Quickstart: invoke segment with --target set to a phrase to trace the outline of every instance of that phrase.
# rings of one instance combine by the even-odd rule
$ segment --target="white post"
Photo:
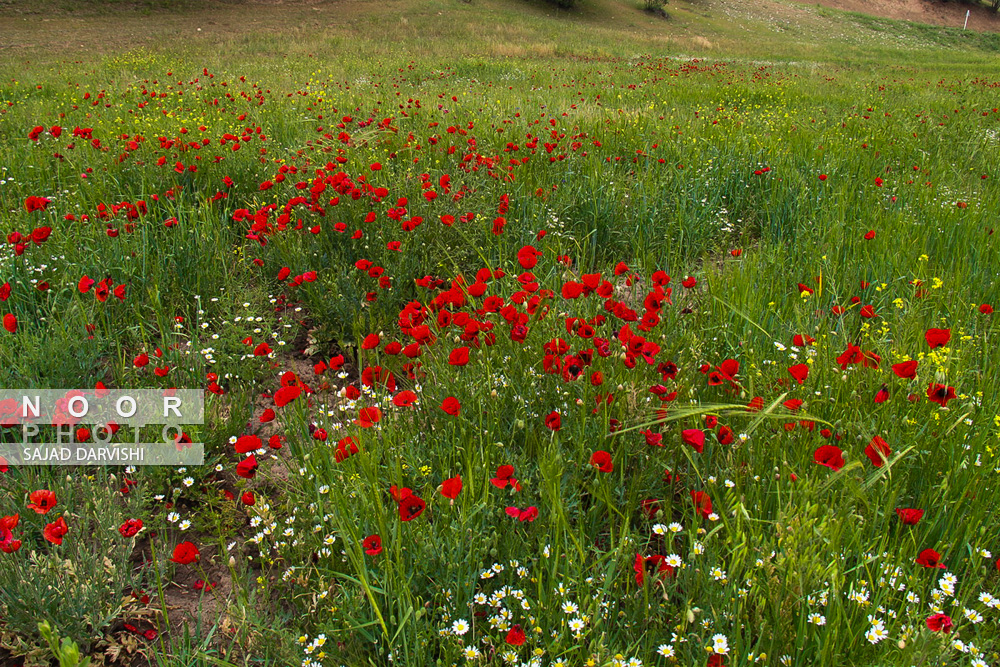
[[[967,29],[968,20],[970,15],[971,10],[967,10],[966,18],[965,19],[965,23],[963,27],[963,31]]]

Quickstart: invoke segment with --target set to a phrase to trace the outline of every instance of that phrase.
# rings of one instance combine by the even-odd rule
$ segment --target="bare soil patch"
[[[971,11],[967,29],[982,32],[1000,32],[1000,15],[987,7],[939,0],[877,0],[873,2],[868,0],[817,0],[816,3],[830,8],[861,13],[898,20],[903,20],[932,25],[961,28],[965,21],[966,12]]]

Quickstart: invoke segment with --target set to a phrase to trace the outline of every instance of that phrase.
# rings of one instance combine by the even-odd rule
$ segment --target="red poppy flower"
[[[455,397],[449,396],[444,399],[440,407],[446,413],[452,416],[459,416],[461,408],[461,404]]]
[[[189,434],[185,432],[181,432],[180,434],[175,436],[174,441],[175,447],[178,452],[182,451],[182,449],[190,448],[192,441]]]
[[[46,525],[43,531],[43,535],[46,540],[57,545],[61,545],[63,536],[68,532],[68,527],[65,521],[64,517],[60,516],[55,522],[47,524]]]
[[[876,403],[883,403],[887,401],[889,397],[889,393],[886,385],[883,384],[879,391],[876,394],[874,401]]]
[[[412,494],[412,490],[407,487],[397,487],[397,485],[391,485],[389,489],[390,496],[398,503],[402,502],[403,499]]]
[[[892,452],[889,446],[880,436],[874,436],[870,443],[866,448],[865,453],[874,467],[880,468]]]
[[[667,564],[665,556],[659,555],[644,557],[640,554],[636,554],[634,561],[635,581],[640,587],[644,584],[646,576],[661,578],[673,576],[674,572],[674,568]]]
[[[663,435],[649,430],[643,430],[639,432],[644,435],[646,444],[652,446],[663,447]]]
[[[599,471],[608,473],[613,471],[613,464],[611,456],[609,452],[602,450],[598,450],[593,453],[590,459],[590,465],[596,467]]]
[[[932,329],[927,330],[925,334],[925,338],[928,344],[932,349],[945,346],[950,341],[951,333],[950,329]]]
[[[918,366],[918,360],[910,360],[908,361],[902,362],[892,365],[893,372],[899,377],[905,379],[914,379],[916,375],[916,370]]]
[[[804,363],[793,366],[787,369],[790,375],[801,385],[807,377],[809,372],[809,366]]]
[[[543,254],[532,246],[526,245],[519,250],[517,255],[518,261],[522,268],[529,270],[535,267],[538,259]]]
[[[338,464],[350,456],[359,452],[356,439],[350,436],[348,436],[338,441],[335,456],[335,460]]]
[[[9,313],[4,315],[3,320],[3,327],[10,333],[16,333],[18,321],[15,315]]]
[[[739,371],[740,365],[738,361],[734,359],[726,359],[716,368],[723,376],[726,380],[735,381],[735,377]]]
[[[357,424],[363,428],[368,428],[379,422],[381,419],[382,414],[380,408],[376,407],[366,407],[360,409]]]
[[[522,510],[514,506],[505,508],[505,513],[521,522],[532,522],[538,517],[538,510],[536,506],[531,506]]]
[[[992,314],[994,311],[993,307],[989,304],[981,304],[979,307],[979,312],[982,314]]]
[[[804,401],[801,399],[790,399],[783,402],[783,406],[789,410],[793,412],[798,411],[801,407]],[[794,428],[794,421],[792,424],[792,428]]]
[[[514,465],[507,464],[499,466],[495,477],[490,480],[491,484],[498,488],[502,489],[510,485],[515,491],[519,491],[521,487],[513,476],[514,470]]]
[[[851,364],[856,364],[862,361],[863,355],[860,347],[849,343],[848,344],[847,349],[842,354],[836,358],[836,362],[841,366],[842,370],[846,370],[847,366]]]
[[[55,493],[49,490],[36,490],[29,495],[30,503],[26,506],[39,514],[46,514],[56,505],[57,501]]]
[[[46,198],[33,195],[26,197],[24,204],[26,211],[30,213],[39,210],[43,212],[52,201]]]
[[[455,366],[463,366],[467,364],[469,360],[469,347],[460,347],[451,351],[449,358],[449,364]]]
[[[561,415],[557,411],[553,411],[545,417],[544,423],[546,427],[553,431],[559,431],[561,427]]]
[[[693,288],[698,283],[694,277],[688,276],[682,281],[682,285],[686,288]]]
[[[508,632],[505,638],[505,642],[510,645],[516,646],[520,646],[524,644],[526,640],[525,634],[520,625],[515,624]]]
[[[239,476],[248,479],[253,478],[259,465],[254,455],[251,455],[242,461],[237,465],[236,472]]]
[[[255,435],[243,435],[238,438],[235,444],[235,452],[241,454],[245,454],[262,448],[263,444],[260,438]]]
[[[705,435],[703,431],[699,429],[686,429],[682,431],[682,440],[689,445],[698,453],[702,453],[704,448]]]
[[[399,513],[401,521],[409,521],[419,516],[424,510],[426,506],[425,501],[416,496],[411,494],[402,499],[399,505]]]
[[[407,407],[413,404],[417,399],[416,393],[410,390],[403,390],[393,397],[393,404],[398,407]]]
[[[700,491],[691,491],[692,500],[696,511],[701,517],[706,518],[713,512],[712,503],[711,499],[707,493]]]
[[[460,493],[463,487],[461,476],[460,475],[445,480],[441,485],[439,491],[445,497],[454,500]]]
[[[274,395],[274,402],[277,407],[283,407],[300,396],[302,390],[301,386],[295,385],[291,386],[282,386]]]
[[[372,534],[363,539],[363,547],[366,554],[373,556],[380,554],[382,551],[382,542],[380,536],[376,534]]]
[[[931,383],[928,388],[926,394],[929,400],[938,403],[943,407],[947,406],[948,401],[957,398],[954,387],[947,386],[942,384]]]
[[[376,348],[380,343],[380,337],[377,333],[373,333],[366,336],[363,341],[361,347],[364,350],[368,350]]]
[[[730,426],[720,425],[716,432],[716,438],[721,445],[728,445],[734,443],[734,433]]]
[[[932,615],[926,619],[926,625],[932,632],[943,632],[947,633],[951,631],[953,624],[952,620],[948,615],[941,613]]]
[[[864,234],[864,239],[866,240],[870,240],[874,239],[876,234],[874,230],[870,230]]]
[[[22,544],[21,540],[15,540],[12,531],[13,527],[17,525],[19,515],[0,517],[0,551],[7,553],[13,553],[19,550]]]
[[[128,519],[119,527],[119,531],[122,536],[126,538],[130,538],[136,535],[143,527],[143,522],[139,519]]]
[[[102,303],[106,302],[110,294],[111,289],[111,285],[108,279],[106,279],[99,282],[94,290],[95,299]]]
[[[932,549],[925,549],[917,557],[916,562],[926,568],[933,568],[944,569],[947,567],[942,563],[940,562],[941,556],[939,553]]]
[[[185,565],[195,562],[200,559],[200,553],[197,547],[191,541],[185,541],[176,545],[172,556],[169,560],[178,564]]]
[[[197,579],[193,585],[194,590],[209,592],[218,585],[217,583],[207,582],[201,579]],[[142,634],[149,639],[155,639],[156,635],[156,630],[149,630]]]
[[[874,318],[876,314],[873,306],[869,305],[864,305],[860,310],[860,314],[862,317],[867,319]]]
[[[833,445],[823,445],[814,451],[814,461],[819,464],[829,468],[835,471],[839,471],[845,464],[842,450]]]
[[[901,523],[905,525],[916,525],[920,520],[924,514],[924,510],[911,508],[897,508],[895,511],[898,516]]]

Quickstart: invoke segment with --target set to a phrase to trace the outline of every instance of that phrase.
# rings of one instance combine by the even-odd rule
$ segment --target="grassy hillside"
[[[52,3],[51,10],[13,0],[0,16],[10,54],[44,59],[92,51],[113,52],[143,46],[222,60],[250,51],[268,53],[269,45],[279,54],[327,57],[344,50],[376,56],[407,53],[422,57],[626,56],[649,52],[788,60],[795,59],[837,63],[901,64],[980,63],[989,62],[1000,46],[997,35],[890,20],[793,2],[719,2],[715,0],[679,1],[668,4],[666,19],[643,12],[639,1],[589,0],[571,11],[528,0],[477,0],[467,2],[392,0],[376,4],[354,0],[340,2],[156,3]],[[118,22],[114,31],[105,29],[111,14]]]

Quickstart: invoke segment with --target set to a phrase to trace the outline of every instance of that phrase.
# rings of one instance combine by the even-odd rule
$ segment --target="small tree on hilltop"
[[[664,8],[667,4],[667,0],[644,0],[644,8],[646,12],[662,15],[666,14]]]

